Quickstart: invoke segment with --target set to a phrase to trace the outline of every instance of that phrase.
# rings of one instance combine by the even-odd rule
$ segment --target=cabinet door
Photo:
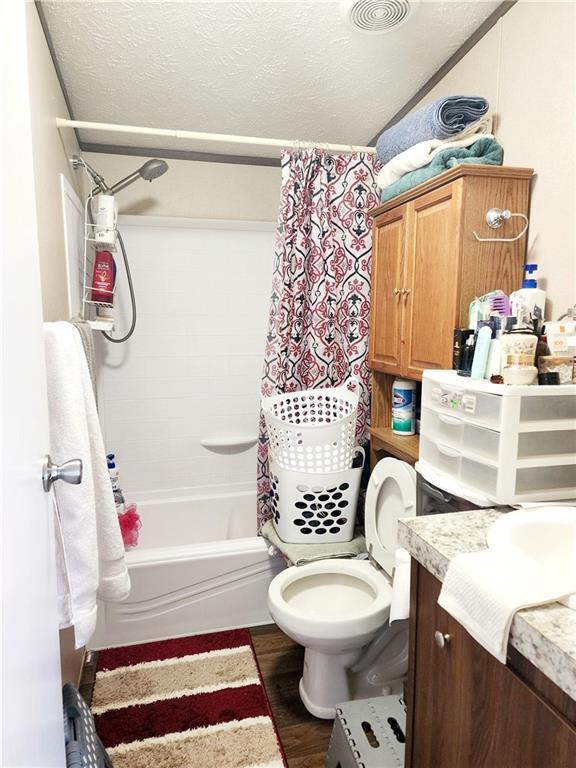
[[[429,572],[419,566],[413,571],[416,575],[417,605],[415,622],[411,619],[410,631],[414,633],[411,644],[411,679],[413,684],[410,708],[407,759],[407,766],[414,768],[541,768],[548,766],[556,768],[573,768],[576,751],[576,729],[552,709],[508,667],[499,662],[474,641],[462,627],[436,604],[441,585]],[[435,644],[435,631],[450,635],[450,641],[442,648]]]
[[[405,306],[406,319],[405,344],[405,374],[412,378],[421,378],[423,369],[450,369],[452,365],[453,334],[458,298],[460,239],[460,218],[461,182],[457,181],[420,197],[409,203],[409,212],[407,273],[402,300]]]
[[[401,288],[404,284],[406,241],[406,206],[401,206],[386,213],[375,222],[372,257],[370,338],[369,351],[370,367],[376,370],[391,373],[400,373],[401,355],[402,319]]]

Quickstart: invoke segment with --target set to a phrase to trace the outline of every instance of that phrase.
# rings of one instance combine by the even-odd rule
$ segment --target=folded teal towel
[[[381,201],[385,202],[399,195],[457,165],[464,163],[496,165],[502,165],[503,159],[503,148],[493,139],[481,138],[468,148],[452,148],[439,152],[429,164],[406,174],[381,192]]]

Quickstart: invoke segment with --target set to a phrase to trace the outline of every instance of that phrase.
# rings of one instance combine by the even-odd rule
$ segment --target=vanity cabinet
[[[517,667],[513,657],[504,666],[482,648],[458,623],[436,604],[442,584],[413,560],[410,631],[410,673],[407,692],[408,708],[406,768],[560,768],[572,768],[576,763],[576,704],[518,654]]]
[[[369,363],[373,370],[420,380],[424,369],[448,369],[452,367],[453,329],[467,326],[469,303],[476,297],[498,287],[509,294],[521,286],[526,240],[525,236],[513,242],[479,242],[474,236],[474,230],[481,237],[511,237],[522,229],[522,221],[514,217],[497,230],[490,229],[485,222],[485,214],[490,208],[497,207],[528,215],[531,169],[470,165],[461,165],[376,208],[371,212],[374,218]]]

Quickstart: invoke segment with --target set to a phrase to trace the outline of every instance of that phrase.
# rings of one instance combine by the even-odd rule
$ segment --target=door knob
[[[443,633],[440,631],[435,631],[434,635],[434,639],[436,644],[439,648],[444,648],[450,643],[451,639],[451,635]]]
[[[42,469],[42,482],[44,491],[49,492],[53,483],[57,480],[61,480],[69,484],[80,484],[82,480],[83,465],[81,459],[72,459],[60,465],[53,464],[49,454],[44,457]]]

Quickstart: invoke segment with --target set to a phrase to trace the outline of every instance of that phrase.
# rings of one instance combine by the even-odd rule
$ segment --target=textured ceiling
[[[324,1],[311,2],[264,0],[256,2],[153,1],[50,0],[41,3],[75,119],[83,120],[222,133],[297,139],[304,141],[365,144],[397,112],[478,27],[500,2],[422,1],[407,23],[388,34],[371,36],[354,31],[340,19],[338,2]],[[81,130],[81,141],[88,142],[274,156],[275,152],[244,147],[187,143]]]

